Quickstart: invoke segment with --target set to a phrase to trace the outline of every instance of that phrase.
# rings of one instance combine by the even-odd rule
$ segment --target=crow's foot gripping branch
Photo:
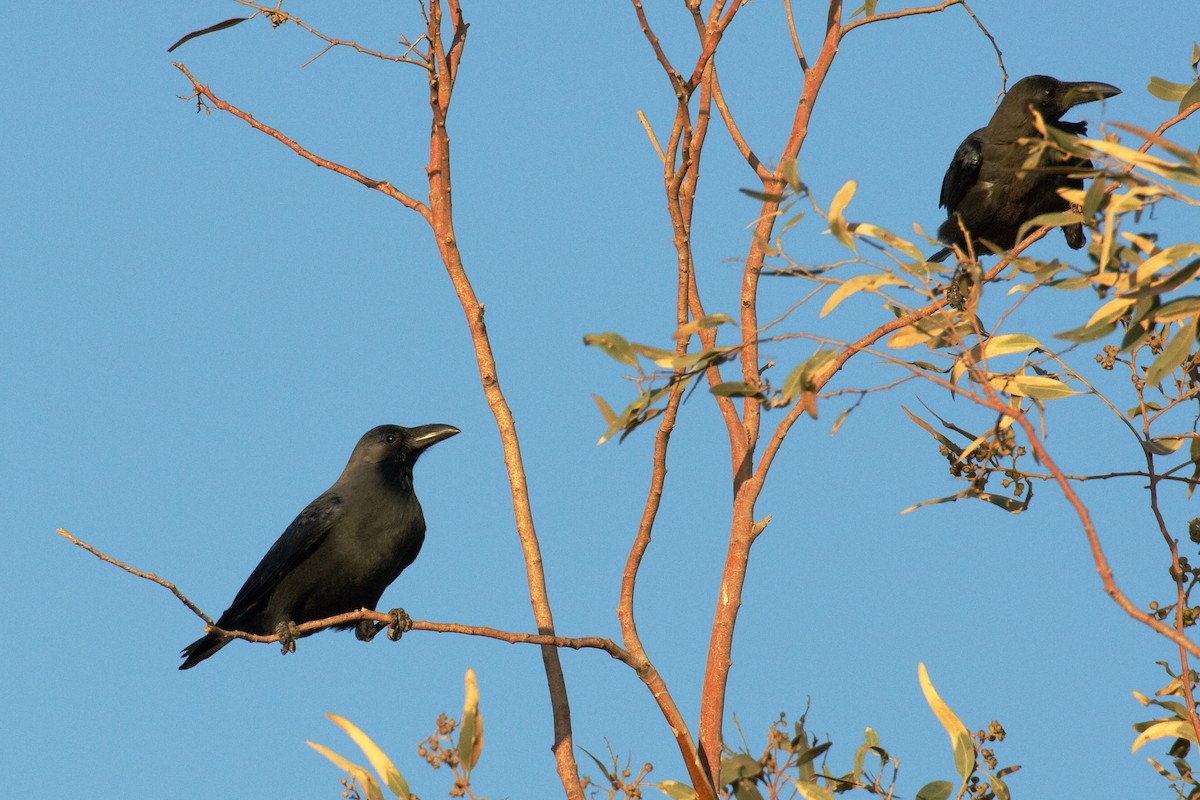
[[[294,653],[296,650],[296,640],[298,637],[297,626],[294,621],[288,620],[277,625],[274,632],[279,638],[282,654]]]

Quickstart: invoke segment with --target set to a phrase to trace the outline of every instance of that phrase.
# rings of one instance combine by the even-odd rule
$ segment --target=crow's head
[[[457,428],[444,424],[430,424],[411,428],[394,425],[383,425],[373,428],[364,435],[356,446],[350,460],[351,464],[361,462],[378,464],[385,463],[405,463],[410,467],[425,449],[460,432]]]
[[[1033,75],[1024,78],[1015,83],[1007,93],[996,112],[997,117],[1004,115],[1024,115],[1035,109],[1048,122],[1056,122],[1071,108],[1077,105],[1114,96],[1122,92],[1116,87],[1105,83],[1092,81],[1074,82],[1063,82],[1049,76]]]

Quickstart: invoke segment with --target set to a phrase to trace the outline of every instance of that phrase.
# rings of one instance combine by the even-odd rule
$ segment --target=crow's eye
[[[397,441],[397,437],[394,433],[390,433],[385,436],[385,442],[389,444],[393,444]]]

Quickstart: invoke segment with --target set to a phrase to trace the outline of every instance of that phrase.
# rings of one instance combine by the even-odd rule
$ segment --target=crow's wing
[[[293,521],[267,552],[236,595],[229,608],[222,616],[221,621],[237,620],[254,613],[278,586],[281,580],[311,555],[325,538],[343,512],[343,503],[339,496],[330,491],[313,500]],[[219,627],[227,627],[219,622]]]
[[[984,129],[979,129],[967,137],[959,146],[943,178],[939,206],[947,209],[951,216],[963,198],[976,182],[982,165],[982,142],[980,136]]]

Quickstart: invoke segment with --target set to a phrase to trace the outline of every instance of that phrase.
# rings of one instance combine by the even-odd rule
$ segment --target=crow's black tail
[[[942,262],[949,256],[953,254],[953,249],[944,247],[926,259],[929,262]]]
[[[185,659],[178,669],[182,670],[189,669],[211,656],[232,640],[209,633],[184,648],[181,652]]]

